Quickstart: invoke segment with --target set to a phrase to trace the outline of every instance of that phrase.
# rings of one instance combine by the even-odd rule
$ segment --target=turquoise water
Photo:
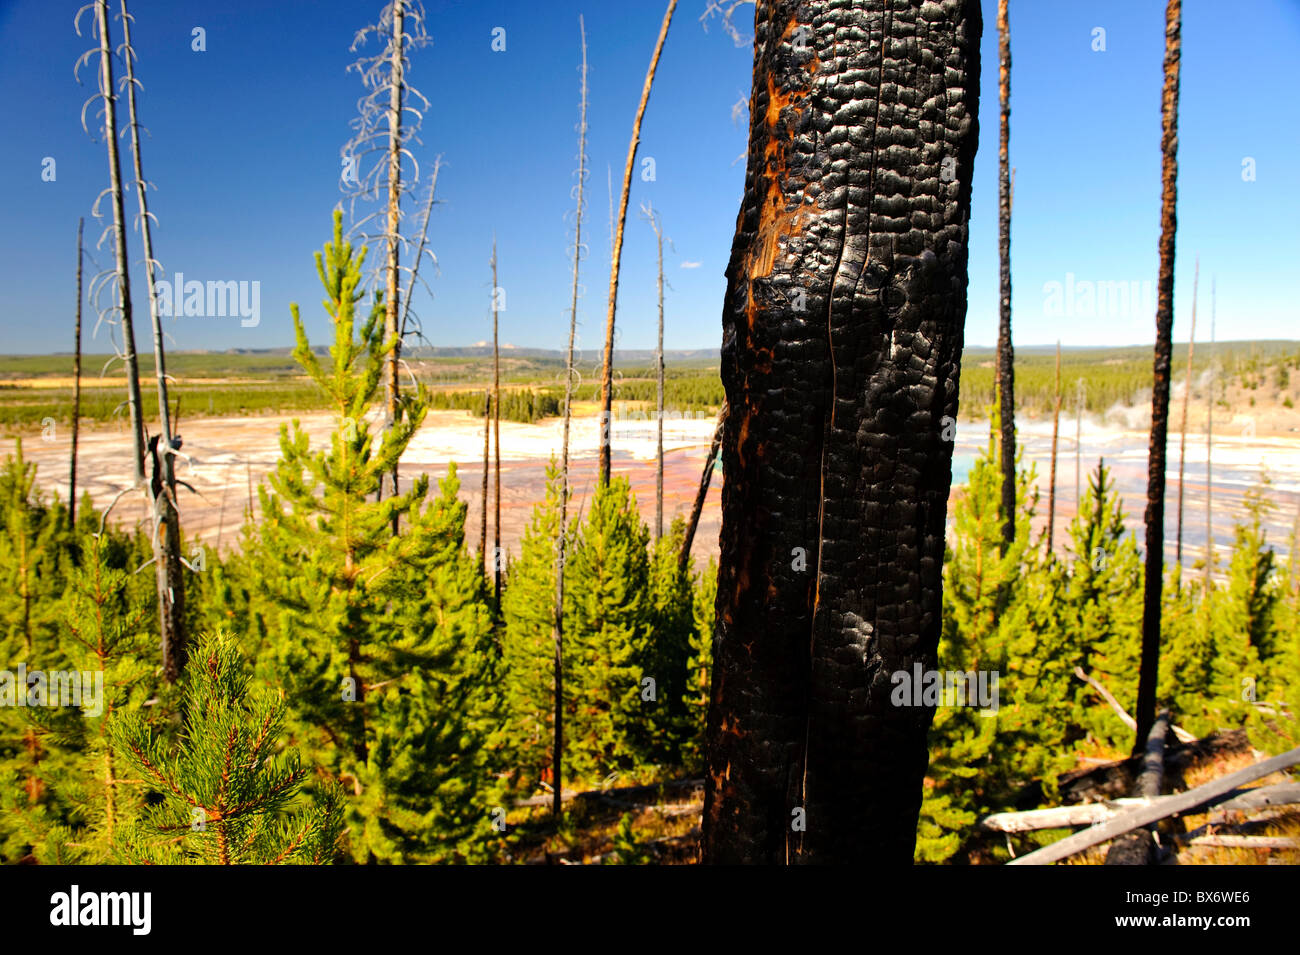
[[[967,483],[970,472],[977,458],[976,454],[954,450],[952,461],[952,485],[961,485]]]

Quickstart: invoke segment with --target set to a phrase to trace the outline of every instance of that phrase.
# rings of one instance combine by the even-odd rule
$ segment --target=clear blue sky
[[[416,152],[428,169],[438,153],[445,161],[429,238],[441,266],[415,304],[434,343],[457,346],[490,337],[488,259],[495,232],[507,302],[501,339],[522,346],[561,347],[567,325],[569,219],[578,101],[578,14],[585,13],[591,66],[589,206],[581,336],[588,355],[598,350],[608,282],[607,164],[617,193],[633,115],[664,4],[648,0],[590,3],[426,0],[433,45],[415,53],[409,78],[432,102]],[[327,341],[312,255],[329,236],[331,210],[339,200],[339,153],[362,90],[349,49],[355,30],[376,19],[382,0],[342,2],[133,0],[142,121],[152,133],[144,148],[160,260],[189,279],[261,282],[261,323],[244,329],[237,318],[181,318],[169,324],[174,348],[261,348],[290,344],[289,301],[299,301],[314,342]],[[1106,345],[1153,341],[1151,315],[1052,316],[1043,286],[1050,282],[1152,282],[1157,268],[1163,3],[1158,0],[1076,3],[1012,0],[1012,162],[1017,168],[1012,243],[1016,344]],[[1188,334],[1194,255],[1201,255],[1204,306],[1211,275],[1218,277],[1218,338],[1300,338],[1299,108],[1300,4],[1297,0],[1188,0],[1184,5],[1176,337]],[[635,210],[648,199],[660,210],[675,248],[667,250],[667,345],[676,348],[717,348],[727,260],[744,177],[745,126],[732,124],[731,105],[748,94],[752,52],[698,21],[706,0],[680,0],[646,118],[640,155],[656,159],[656,181],[634,183],[619,304],[620,348],[654,346],[654,240]],[[72,31],[79,0],[0,0],[0,96],[7,145],[0,152],[0,353],[66,351],[70,349],[76,219],[85,214],[90,246],[103,226],[88,216],[107,178],[103,147],[82,132],[78,112],[94,86],[74,83],[72,65],[91,40]],[[985,3],[981,129],[972,221],[967,344],[993,344],[997,318],[996,183],[997,131],[996,4]],[[194,26],[206,28],[206,53],[190,50]],[[43,157],[57,161],[57,181],[41,181]],[[506,28],[506,52],[490,49],[496,26]],[[1255,159],[1256,181],[1242,181],[1243,158]],[[1105,28],[1105,52],[1092,51],[1094,27]],[[752,32],[752,7],[738,16],[746,37]]]

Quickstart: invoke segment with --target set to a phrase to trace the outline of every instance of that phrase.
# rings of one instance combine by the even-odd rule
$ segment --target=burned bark
[[[1014,374],[1014,353],[1011,334],[1011,279],[1010,256],[1011,182],[1009,168],[1009,106],[1011,62],[1007,0],[998,0],[1000,130],[999,149],[999,220],[998,229],[1000,292],[997,376],[1000,423],[1001,504],[1003,523],[1003,553],[1011,547],[1015,539],[1016,515],[1016,464]]]
[[[926,737],[933,709],[891,705],[891,674],[917,665],[934,669],[940,629],[941,573],[953,444],[943,439],[944,418],[955,417],[965,313],[971,173],[977,143],[980,7],[970,0],[899,7],[880,0],[851,5],[823,0],[782,0],[757,5],[748,172],[730,263],[723,323],[722,373],[729,410],[724,429],[721,549],[702,858],[709,863],[879,862],[910,865],[927,757]]]
[[[1134,715],[1137,724],[1134,753],[1143,748],[1155,718],[1161,634],[1161,605],[1164,559],[1164,514],[1172,342],[1175,243],[1176,226],[1178,114],[1181,38],[1181,0],[1168,0],[1166,10],[1166,39],[1162,104],[1162,204],[1153,377],[1153,401],[1148,463],[1148,490],[1145,517],[1144,607],[1139,685]]]

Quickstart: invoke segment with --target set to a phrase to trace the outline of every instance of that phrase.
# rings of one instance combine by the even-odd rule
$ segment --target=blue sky
[[[582,349],[598,351],[608,283],[608,165],[617,195],[633,115],[664,5],[660,0],[426,2],[433,44],[415,53],[409,78],[432,102],[415,152],[427,170],[439,153],[445,162],[429,236],[440,266],[414,304],[436,344],[461,345],[490,337],[490,249],[495,233],[506,300],[501,339],[522,346],[561,348],[567,326],[573,171],[576,167],[578,14],[585,14],[590,63],[588,239],[580,314]],[[189,279],[261,282],[261,323],[243,328],[238,318],[169,319],[173,348],[265,348],[290,344],[289,301],[299,301],[314,342],[327,341],[312,255],[329,237],[331,210],[339,200],[339,154],[362,91],[349,48],[356,30],[377,18],[381,0],[342,2],[133,0],[142,122],[151,130],[144,147],[158,259]],[[1115,345],[1153,341],[1154,317],[1142,308],[1055,312],[1047,283],[1155,282],[1159,223],[1160,104],[1164,4],[1155,0],[1077,3],[1012,0],[1012,163],[1017,167],[1012,250],[1016,344]],[[1207,307],[1210,276],[1217,277],[1219,339],[1300,338],[1300,229],[1300,112],[1295,95],[1300,23],[1299,0],[1243,0],[1228,9],[1216,0],[1186,0],[1184,10],[1175,336],[1188,334],[1194,256],[1202,257],[1201,302]],[[724,278],[744,177],[745,126],[732,124],[732,104],[748,95],[752,51],[698,21],[706,0],[680,0],[643,128],[640,156],[655,158],[655,181],[634,180],[619,302],[620,348],[654,347],[654,237],[635,211],[648,200],[660,211],[673,247],[666,250],[668,347],[718,347]],[[7,147],[0,151],[0,353],[65,351],[70,348],[76,219],[84,214],[91,247],[102,229],[89,212],[107,177],[103,147],[80,129],[79,109],[93,87],[73,82],[72,64],[91,41],[72,30],[78,0],[0,0],[0,100]],[[968,345],[993,344],[997,325],[997,91],[995,3],[985,3],[981,129],[971,227]],[[190,49],[194,26],[206,29],[206,52]],[[491,50],[493,28],[506,28],[506,51]],[[43,158],[56,159],[56,181],[41,181]],[[752,33],[752,8],[744,7],[738,23]],[[1105,29],[1105,51],[1092,50],[1097,27]],[[1254,181],[1242,179],[1245,159],[1253,159]],[[108,245],[92,252],[100,264],[110,261]],[[102,332],[86,349],[107,351]]]

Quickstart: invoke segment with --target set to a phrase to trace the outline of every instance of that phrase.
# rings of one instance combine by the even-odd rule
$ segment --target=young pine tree
[[[649,565],[649,530],[640,518],[627,479],[617,476],[610,483],[598,485],[592,498],[586,523],[572,535],[575,541],[567,566],[566,605],[571,608],[566,623],[566,667],[573,675],[566,680],[566,699],[572,687],[571,708],[566,715],[566,760],[575,779],[600,779],[610,772],[629,770],[644,759],[647,730],[662,699],[642,699],[649,687],[641,681],[650,677],[652,611],[648,599]]]
[[[24,740],[35,745],[25,748],[31,771],[21,786],[12,788],[5,799],[5,816],[29,842],[31,855],[40,863],[111,862],[122,826],[139,813],[140,791],[123,778],[122,764],[108,736],[109,720],[119,712],[138,712],[159,690],[159,672],[151,662],[152,637],[147,601],[133,602],[132,575],[113,563],[124,558],[108,534],[84,541],[82,567],[74,569],[54,612],[65,624],[58,647],[29,662],[29,667],[43,670],[50,693],[48,705],[20,710],[25,726]],[[81,699],[54,699],[55,671],[78,673]],[[163,720],[169,712],[165,692],[150,713]],[[59,691],[71,688],[60,675]]]
[[[980,812],[1003,805],[1018,781],[1017,768],[1005,765],[1016,752],[998,750],[1000,737],[1010,737],[1023,730],[1029,713],[1018,712],[1024,691],[1013,677],[1014,654],[1033,639],[1027,595],[1032,561],[1040,559],[1030,545],[1030,527],[1036,502],[1032,472],[1018,471],[1014,537],[1003,551],[1002,480],[995,413],[987,448],[972,467],[965,492],[954,506],[954,529],[946,557],[944,588],[944,624],[938,653],[939,671],[994,671],[999,679],[999,710],[987,712],[977,705],[938,707],[929,734],[931,755],[918,826],[916,860],[941,863],[961,851],[970,825]]]
[[[1065,691],[1061,697],[1073,705],[1072,721],[1084,732],[1111,749],[1123,751],[1130,746],[1132,732],[1095,690],[1073,675],[1076,666],[1103,685],[1130,710],[1136,698],[1142,622],[1142,566],[1135,539],[1124,527],[1122,506],[1107,468],[1099,462],[1097,473],[1089,476],[1089,488],[1069,529],[1071,556],[1066,565],[1066,576],[1057,605],[1062,629],[1062,641],[1054,660]]]
[[[651,543],[648,591],[650,629],[642,660],[643,672],[655,680],[655,698],[647,701],[643,690],[642,699],[645,715],[639,724],[642,730],[641,749],[653,762],[680,765],[684,748],[693,734],[686,702],[696,628],[692,568],[680,566],[678,557],[685,535],[685,521],[680,517],[673,520],[668,532]]]
[[[382,476],[391,472],[428,410],[425,392],[404,395],[404,411],[376,444],[367,418],[379,400],[381,374],[396,340],[382,337],[383,302],[376,298],[358,336],[355,317],[365,249],[356,254],[342,238],[341,214],[335,212],[334,239],[316,259],[335,336],[329,365],[323,365],[311,350],[296,305],[292,309],[297,339],[295,357],[325,393],[339,421],[328,450],[312,451],[296,421],[293,435],[281,429],[281,458],[261,494],[264,520],[248,544],[252,563],[260,572],[253,601],[265,639],[259,665],[290,699],[289,725],[308,758],[348,789],[349,852],[359,861],[411,862],[473,860],[489,849],[493,803],[488,761],[496,717],[490,615],[481,577],[463,549],[465,506],[456,499],[459,483],[453,466],[436,500],[427,506],[428,478],[421,475],[407,491],[375,501]],[[391,529],[399,520],[408,526],[396,537]]]
[[[556,571],[554,546],[559,518],[560,471],[553,459],[547,469],[546,498],[535,506],[521,543],[519,557],[510,562],[502,602],[503,631],[502,642],[502,692],[506,716],[506,744],[515,782],[531,793],[541,781],[553,786],[554,667],[553,610]],[[566,665],[564,681],[569,679]]]
[[[0,648],[8,661],[28,660],[33,653],[50,650],[58,643],[59,627],[55,607],[70,568],[72,554],[66,507],[56,499],[53,504],[47,504],[36,488],[36,465],[25,460],[21,439],[16,440],[15,456],[7,457],[0,471],[0,521],[4,524],[0,538]]]
[[[1262,488],[1254,488],[1246,494],[1247,520],[1237,524],[1226,587],[1200,591],[1200,606],[1175,616],[1172,640],[1162,662],[1161,693],[1189,730],[1200,735],[1217,729],[1257,724],[1256,699],[1271,696],[1262,661],[1274,657],[1275,625],[1281,594],[1274,553],[1268,545],[1262,523],[1269,507]]]
[[[186,671],[184,706],[185,730],[177,748],[168,747],[138,713],[118,713],[109,722],[110,743],[159,803],[148,808],[138,822],[124,829],[120,849],[123,860],[133,863],[279,864],[332,862],[343,823],[338,791],[328,786],[316,789],[311,805],[293,806],[309,772],[295,751],[278,752],[285,719],[284,702],[266,691],[255,692],[237,647],[227,635],[203,636],[194,647]]]

